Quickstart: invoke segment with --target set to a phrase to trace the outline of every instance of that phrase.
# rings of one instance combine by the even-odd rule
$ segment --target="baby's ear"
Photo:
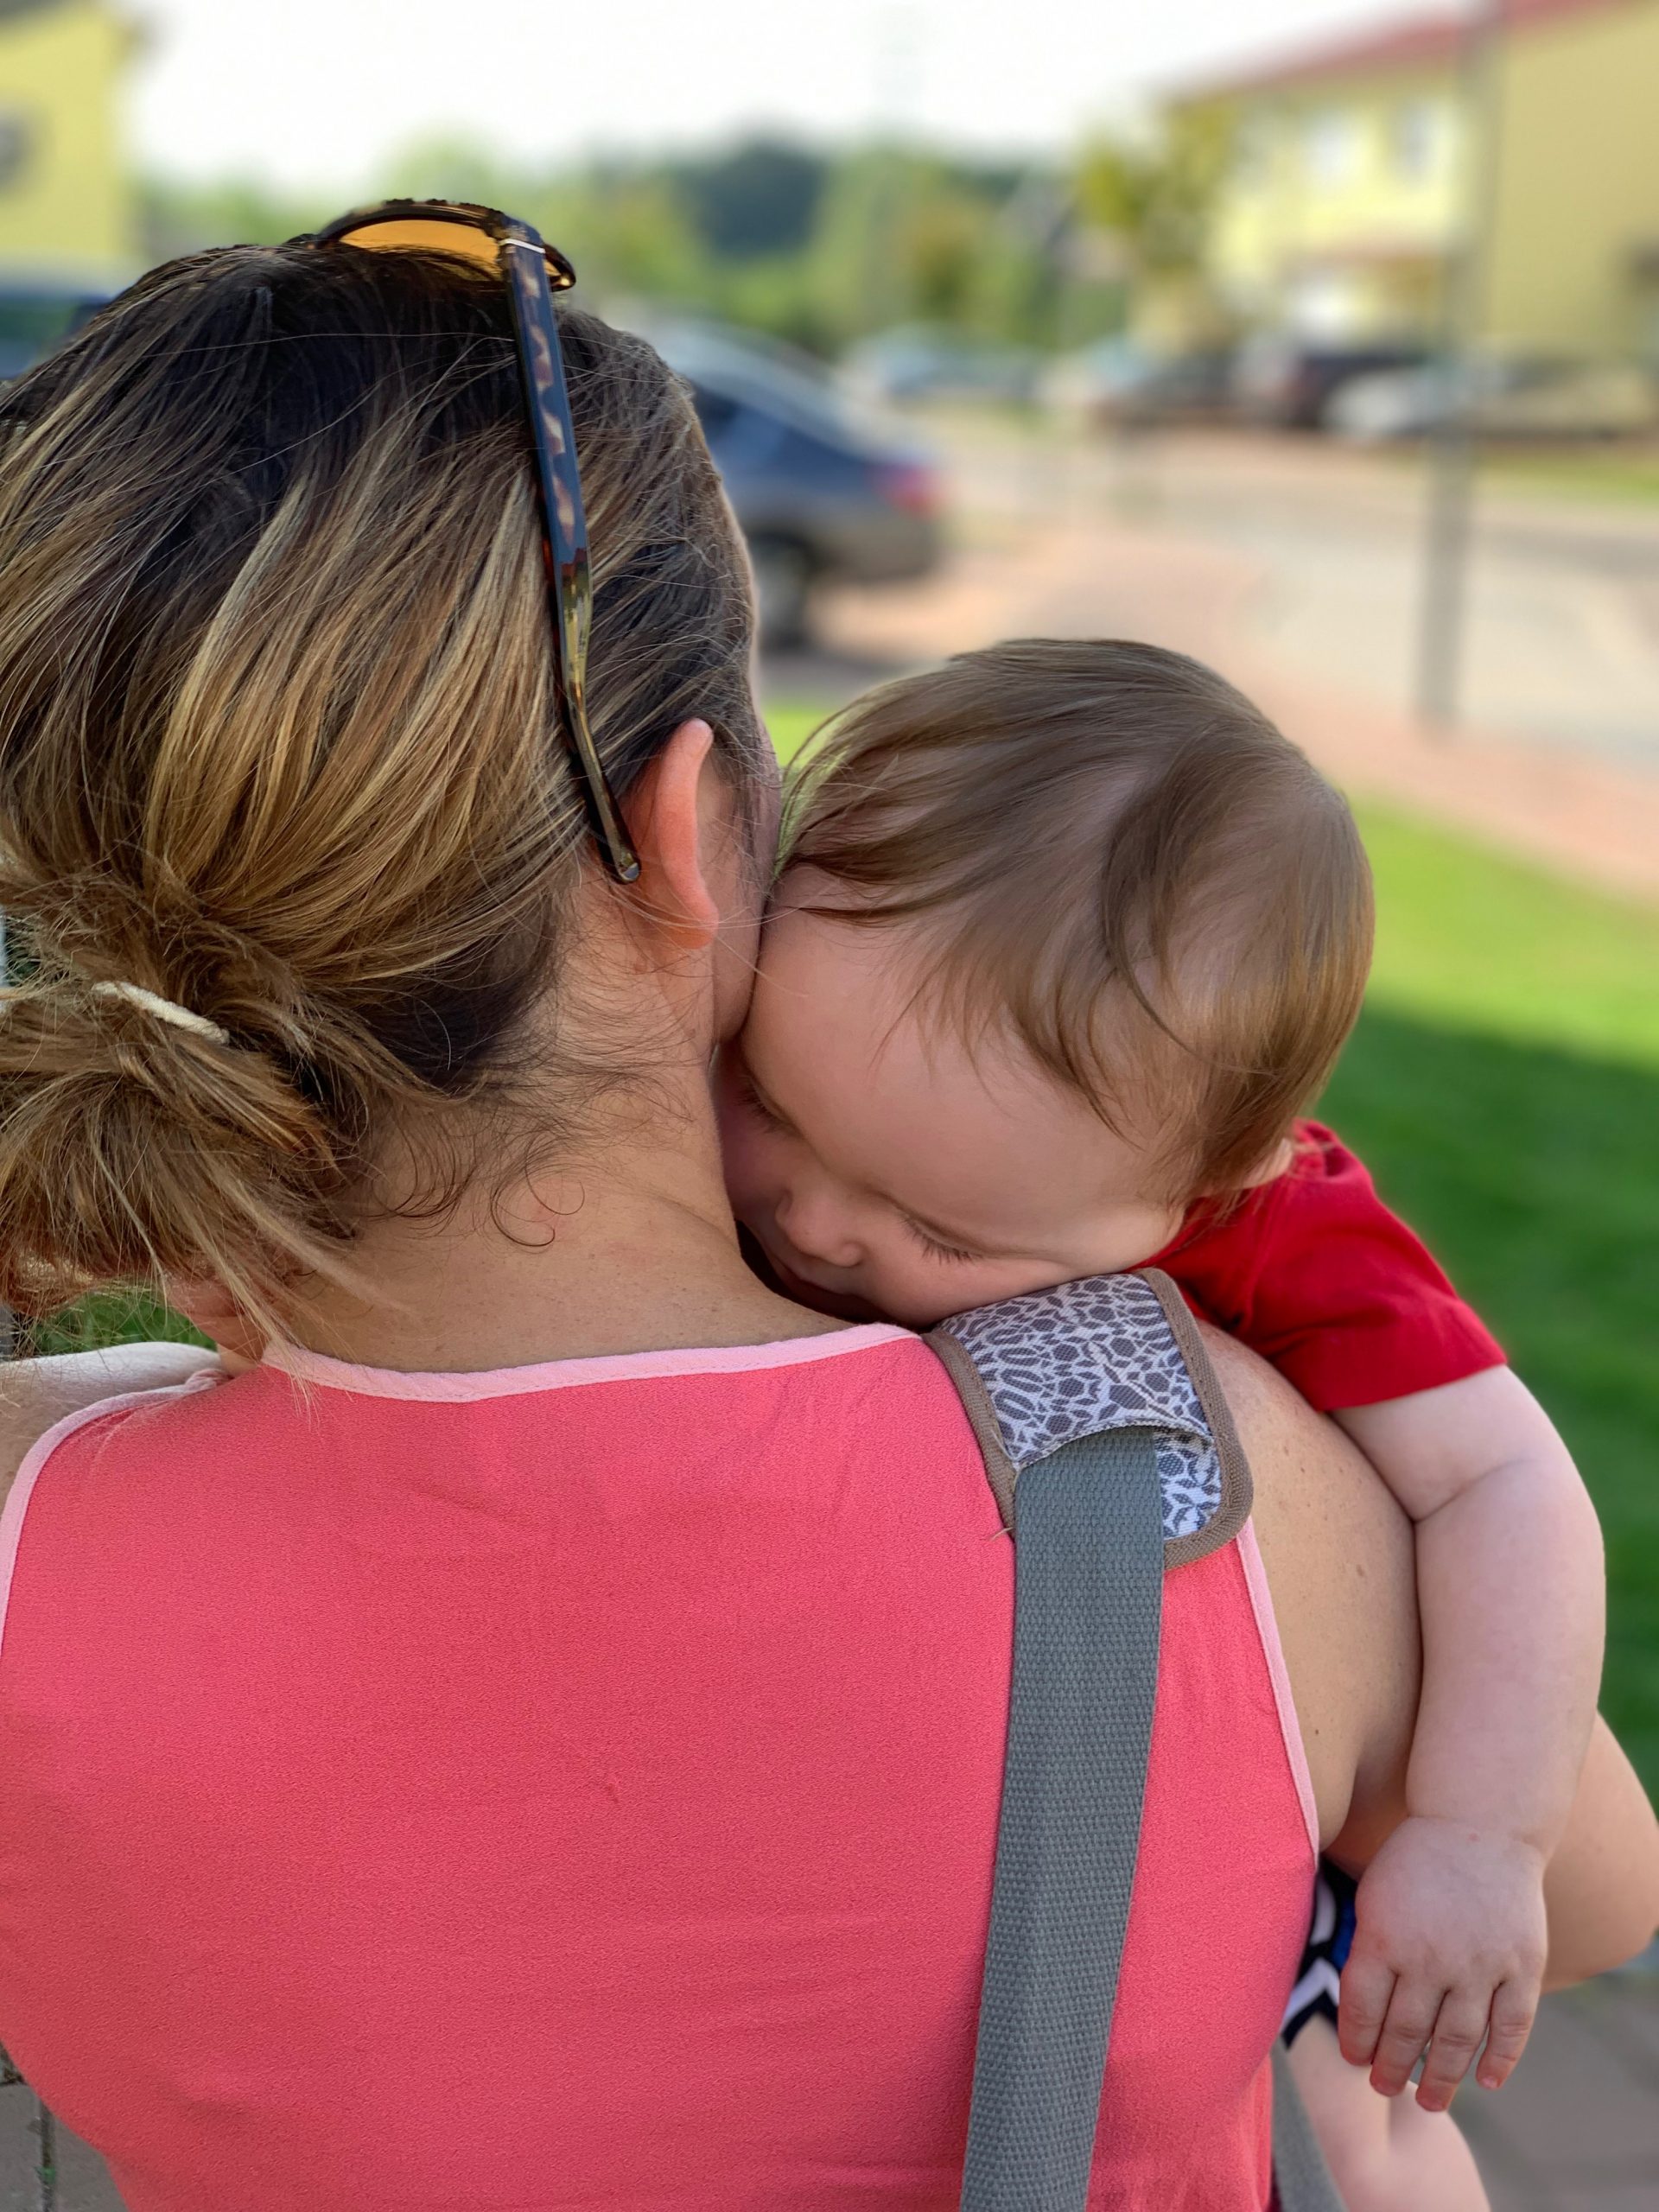
[[[226,1370],[234,1375],[259,1364],[264,1341],[251,1326],[223,1286],[207,1279],[172,1277],[165,1284],[168,1304],[214,1343]]]

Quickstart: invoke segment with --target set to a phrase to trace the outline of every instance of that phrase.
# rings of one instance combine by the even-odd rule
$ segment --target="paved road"
[[[1426,509],[1421,467],[1400,457],[1352,454],[1317,441],[1171,434],[1126,445],[1063,443],[954,417],[934,428],[969,516],[1077,520],[1096,514],[1135,527],[1150,541],[1180,539],[1241,558],[1254,574],[1244,620],[1255,639],[1313,677],[1337,681],[1398,712],[1413,704]],[[1659,769],[1659,508],[1596,506],[1501,491],[1482,494],[1469,595],[1465,709],[1472,723],[1511,735]]]
[[[1455,733],[1426,728],[1405,709],[1422,491],[1406,466],[1298,442],[1195,437],[1121,453],[953,422],[941,438],[951,474],[956,543],[938,575],[912,586],[825,593],[820,612],[821,652],[767,667],[770,697],[835,702],[880,674],[1013,634],[1133,635],[1197,654],[1231,677],[1346,788],[1405,802],[1607,887],[1659,900],[1659,516],[1492,500],[1473,585],[1469,711]]]
[[[1659,772],[1659,518],[1560,513],[1501,498],[1483,502],[1470,576],[1465,699],[1471,720],[1516,738],[1577,747]],[[1420,481],[1376,480],[1376,463],[1348,461],[1300,477],[1284,470],[1275,489],[1249,456],[1211,445],[1153,464],[1163,479],[1166,525],[1192,531],[1242,552],[1257,566],[1262,581],[1249,617],[1259,639],[1316,674],[1357,685],[1384,704],[1402,710],[1411,706],[1423,591],[1424,516]]]

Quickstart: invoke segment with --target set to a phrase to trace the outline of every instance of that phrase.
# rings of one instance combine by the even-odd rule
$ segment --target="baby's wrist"
[[[1482,1810],[1445,1804],[1419,1804],[1408,1802],[1406,1825],[1432,1830],[1448,1845],[1484,1850],[1510,1858],[1518,1866],[1534,1864],[1541,1879],[1554,1847],[1555,1832],[1537,1821],[1522,1822],[1494,1819],[1489,1808]]]

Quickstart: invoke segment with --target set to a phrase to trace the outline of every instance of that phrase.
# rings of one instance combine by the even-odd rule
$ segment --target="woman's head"
[[[480,1163],[474,1144],[454,1150],[457,1106],[475,1132],[534,1126],[566,1135],[620,1069],[559,1050],[559,1021],[528,1018],[557,996],[584,902],[602,895],[559,730],[528,435],[505,303],[494,276],[450,257],[299,246],[215,251],[154,271],[8,397],[0,441],[0,904],[28,971],[0,1022],[0,1298],[32,1310],[94,1282],[211,1273],[269,1313],[292,1272],[336,1256],[366,1203],[389,1141],[445,1128],[448,1147],[425,1148],[429,1191],[442,1198]],[[752,829],[770,758],[748,688],[752,615],[741,550],[685,394],[648,346],[578,313],[561,322],[595,568],[588,705],[601,756],[624,803],[682,723],[703,719]],[[228,1032],[228,1045],[166,1021],[112,981],[180,1004]]]

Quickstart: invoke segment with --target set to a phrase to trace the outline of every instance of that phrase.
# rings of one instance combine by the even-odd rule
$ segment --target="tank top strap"
[[[1249,1516],[1253,1491],[1248,1466],[1201,1338],[1174,1282],[1151,1268],[1067,1283],[973,1310],[939,1325],[925,1338],[950,1376],[974,1431],[1004,1524],[1013,1529],[1014,1491],[1022,1468],[1085,1436],[1131,1428],[1153,1432],[1161,1497],[1166,1568],[1189,1564],[1236,1538]]]

